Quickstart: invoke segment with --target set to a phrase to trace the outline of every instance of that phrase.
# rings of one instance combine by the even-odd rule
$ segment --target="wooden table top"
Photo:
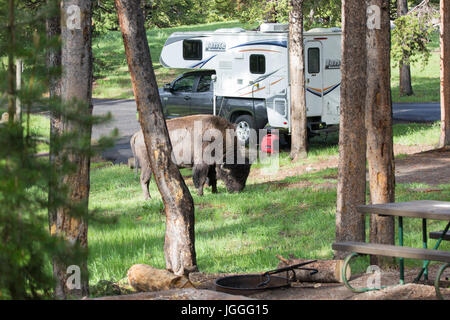
[[[438,220],[445,220],[450,221],[450,202],[444,201],[420,200],[418,201],[404,202],[370,205],[362,205],[357,207],[358,212],[365,214],[374,214],[392,216],[397,216],[429,219]]]

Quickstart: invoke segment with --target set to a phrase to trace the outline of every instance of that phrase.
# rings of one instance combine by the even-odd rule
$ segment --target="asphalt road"
[[[394,120],[400,121],[421,122],[430,122],[439,121],[441,117],[440,107],[440,103],[404,103],[400,104],[393,104],[393,116]]]
[[[105,151],[102,155],[104,159],[111,161],[116,164],[121,163],[127,163],[128,159],[132,157],[129,141],[132,135],[140,129],[140,126],[136,116],[136,105],[134,100],[102,100],[94,99],[94,115],[104,115],[111,111],[114,120],[109,123],[101,126],[94,126],[92,135],[94,140],[98,139],[100,136],[109,134],[115,128],[119,128],[119,137],[114,148]],[[393,109],[394,120],[398,121],[421,122],[431,122],[440,120],[440,103],[405,103],[403,104],[394,104]]]
[[[119,131],[119,136],[114,147],[103,152],[102,156],[103,158],[116,164],[123,163],[127,163],[132,156],[130,145],[130,137],[141,128],[136,116],[136,105],[135,100],[100,100],[94,99],[94,104],[93,115],[105,115],[110,111],[114,120],[104,125],[98,126],[94,126],[92,133],[92,140],[98,140],[101,136],[110,134],[116,127]]]

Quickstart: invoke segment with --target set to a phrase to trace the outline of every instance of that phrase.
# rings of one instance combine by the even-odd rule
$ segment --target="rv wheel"
[[[238,117],[237,117],[235,121],[236,125],[236,133],[237,137],[240,141],[245,143],[246,146],[249,142],[251,131],[251,130],[255,128],[254,118],[248,115],[242,115]]]

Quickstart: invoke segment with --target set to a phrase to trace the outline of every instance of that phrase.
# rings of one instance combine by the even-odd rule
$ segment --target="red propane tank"
[[[274,150],[273,146],[274,142],[278,141],[279,143],[279,138],[277,135],[271,134],[270,133],[263,137],[261,144],[261,150],[266,153],[273,153],[277,150]]]

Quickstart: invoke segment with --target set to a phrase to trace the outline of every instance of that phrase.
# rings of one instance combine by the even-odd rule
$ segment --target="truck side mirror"
[[[171,92],[172,91],[172,87],[170,83],[169,84],[165,84],[164,87],[164,91],[170,91]]]

